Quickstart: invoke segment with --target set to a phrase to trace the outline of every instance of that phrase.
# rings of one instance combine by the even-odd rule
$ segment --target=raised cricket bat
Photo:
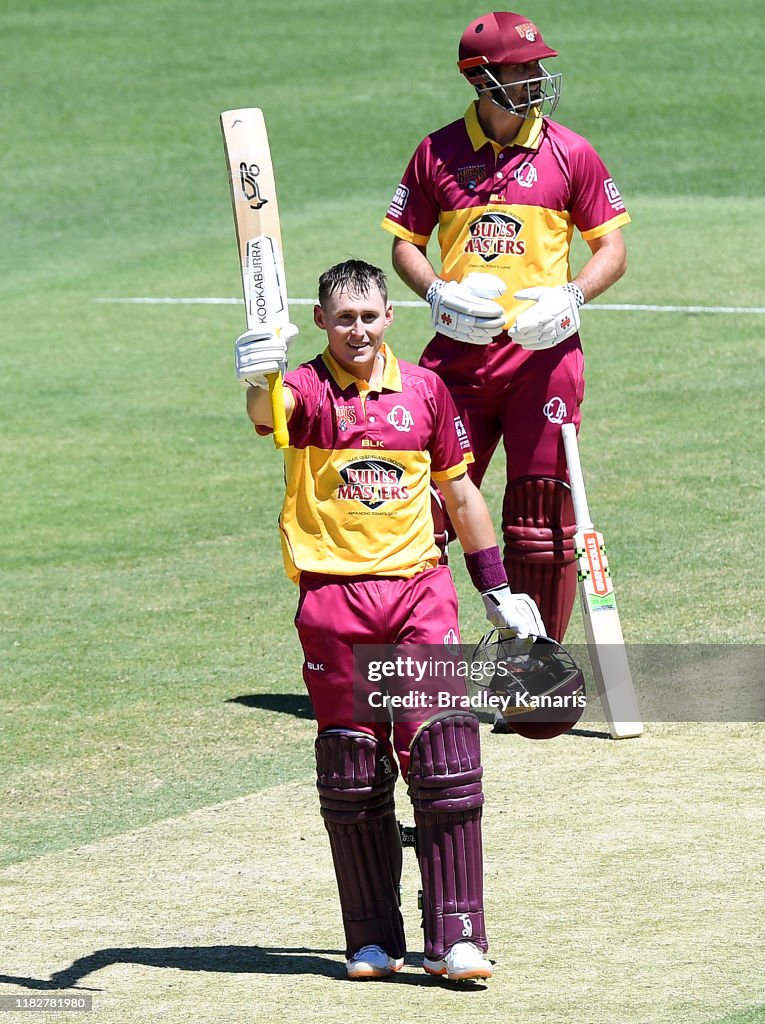
[[[575,426],[568,422],[561,427],[567,463],[577,528],[574,541],[577,561],[579,589],[587,646],[601,702],[611,736],[615,739],[639,736],[643,731],[628,659],[602,534],[593,527],[586,495]]]
[[[280,225],[272,161],[263,113],[260,108],[243,108],[221,112],[220,120],[228,166],[231,196],[238,244],[247,329],[267,328],[277,331],[289,323],[286,281],[283,262]],[[289,441],[284,404],[282,374],[268,374],[276,449],[288,448]]]

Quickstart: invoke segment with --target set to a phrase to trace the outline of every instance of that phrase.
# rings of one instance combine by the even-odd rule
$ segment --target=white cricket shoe
[[[386,952],[378,945],[366,945],[357,951],[351,958],[346,960],[347,977],[356,980],[386,978],[393,972],[399,971],[403,965],[403,958],[396,959],[390,958]]]
[[[430,974],[444,977],[448,980],[461,981],[492,978],[493,968],[491,963],[481,949],[471,942],[460,942],[452,946],[443,959],[432,960],[426,957],[423,961],[423,966],[426,972]]]

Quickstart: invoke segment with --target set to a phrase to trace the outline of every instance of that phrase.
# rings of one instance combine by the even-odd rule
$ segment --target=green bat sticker
[[[613,593],[601,597],[594,595],[588,595],[588,603],[592,611],[607,610],[616,610],[615,597]]]

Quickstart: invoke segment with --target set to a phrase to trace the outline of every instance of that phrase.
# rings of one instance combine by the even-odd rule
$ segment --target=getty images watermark
[[[506,716],[532,711],[538,716],[548,714],[555,720],[562,713],[587,706],[585,693],[558,695],[531,695],[524,686],[518,684],[512,659],[485,660],[478,656],[475,646],[417,645],[365,645],[354,648],[354,713],[358,721],[395,721],[418,720],[446,711],[472,711]],[[519,650],[520,658],[526,652]]]
[[[533,697],[514,684],[512,659],[485,660],[481,643],[470,645],[361,645],[354,648],[354,711],[357,721],[412,721],[448,710],[468,710],[509,715],[533,710],[535,717],[545,713],[551,721],[575,706],[582,707],[585,699],[582,693],[550,698]],[[765,722],[765,644],[665,644],[645,643],[625,645],[639,708],[644,722]],[[583,672],[589,697],[580,720],[602,720],[602,711],[587,645],[566,645],[566,649]]]

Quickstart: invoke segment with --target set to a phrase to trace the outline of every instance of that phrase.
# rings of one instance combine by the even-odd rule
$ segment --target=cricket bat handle
[[[277,449],[282,450],[289,447],[289,437],[284,400],[283,379],[281,372],[267,374],[272,411],[274,444]]]
[[[572,423],[564,423],[561,428],[568,470],[577,529],[584,530],[593,528],[586,493],[577,439],[576,426]]]

